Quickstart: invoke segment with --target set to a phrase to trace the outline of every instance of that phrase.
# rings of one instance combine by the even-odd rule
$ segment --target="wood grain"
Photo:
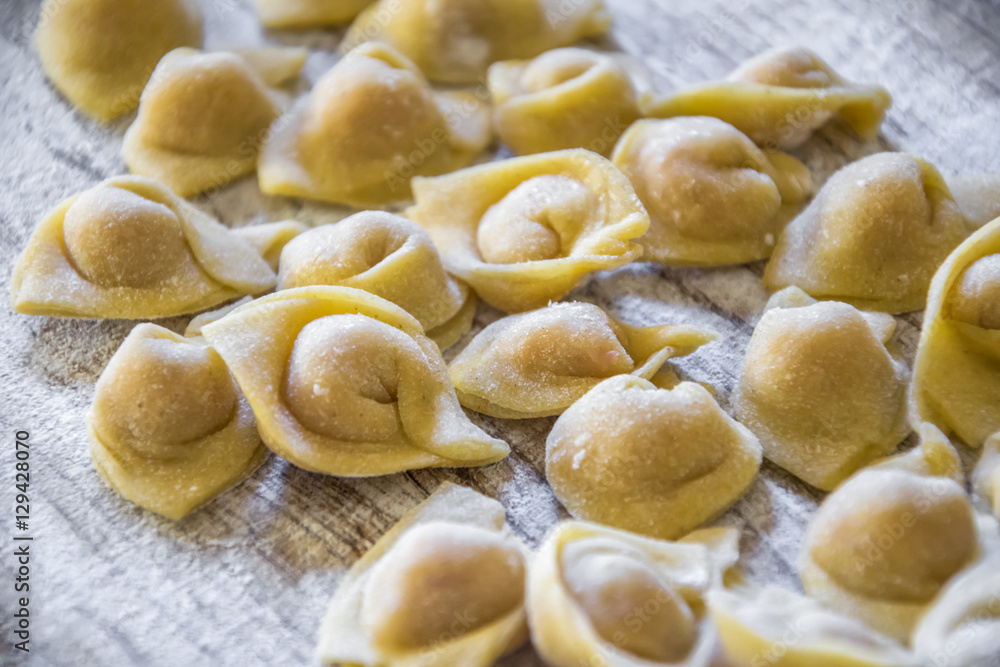
[[[138,509],[110,492],[90,466],[83,423],[95,379],[134,323],[73,321],[15,316],[5,304],[0,330],[5,360],[0,367],[2,446],[0,457],[0,536],[10,535],[14,429],[32,432],[32,651],[27,661],[9,648],[11,548],[0,547],[0,663],[84,667],[92,665],[309,665],[319,620],[342,572],[405,512],[446,479],[461,483],[503,500],[515,531],[533,544],[564,514],[544,482],[544,439],[553,419],[503,422],[475,416],[477,423],[514,444],[511,459],[482,469],[414,472],[369,480],[344,480],[310,474],[273,459],[244,485],[176,525]],[[665,91],[722,76],[742,60],[773,45],[802,43],[813,48],[849,78],[886,85],[896,100],[877,143],[863,146],[834,131],[823,132],[798,152],[821,181],[844,162],[884,148],[906,150],[930,159],[946,173],[1000,170],[1000,6],[996,1],[926,0],[886,3],[861,0],[606,0],[615,18],[613,41],[646,64],[657,87]],[[30,41],[40,7],[35,0],[4,0],[0,7],[0,292],[7,293],[12,264],[39,218],[64,197],[126,170],[118,152],[129,117],[101,127],[79,115],[46,83]],[[760,265],[707,271],[666,269],[642,263],[598,277],[572,296],[599,303],[631,323],[682,322],[714,326],[723,337],[679,364],[686,376],[715,385],[726,405],[742,353],[765,299]],[[802,528],[816,505],[817,495],[773,466],[768,465],[745,498],[719,522],[743,528],[744,566],[752,579],[795,586],[794,561]],[[263,33],[246,0],[204,0],[209,48],[262,43],[301,44],[314,48],[305,72],[310,83],[334,62],[338,32]],[[249,178],[197,203],[233,226],[294,216],[314,224],[343,218],[345,209],[264,197]],[[898,343],[911,358],[920,314],[901,316]],[[528,648],[503,662],[508,666],[541,664]],[[477,329],[499,316],[485,307],[478,314]],[[162,324],[180,332],[187,320],[178,317]]]

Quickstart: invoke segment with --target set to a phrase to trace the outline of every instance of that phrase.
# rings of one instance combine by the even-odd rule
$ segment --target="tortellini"
[[[138,106],[141,92],[160,58],[177,47],[199,47],[202,39],[202,21],[195,0],[158,0],[154,3],[143,0],[45,0],[35,39],[44,71],[54,85],[79,109],[98,120],[110,120]]]
[[[716,649],[716,632],[705,611],[705,596],[710,588],[722,586],[725,573],[738,561],[739,532],[732,529],[711,529],[694,532],[678,542],[665,542],[585,522],[571,521],[562,523],[549,535],[533,562],[528,582],[528,611],[533,643],[546,664],[556,667],[635,667],[657,665],[709,667]]]
[[[274,288],[277,278],[270,262],[282,244],[301,229],[299,223],[283,222],[231,230],[180,198],[158,182],[138,176],[114,177],[64,201],[39,224],[14,270],[11,286],[13,309],[24,314],[98,318],[153,319],[196,312],[239,296],[264,292]]]
[[[490,64],[504,60],[531,58],[551,49],[567,46],[584,38],[601,35],[607,32],[611,19],[604,9],[602,0],[575,0],[557,5],[545,0],[380,0],[366,9],[350,28],[344,43],[347,49],[375,39],[390,44],[416,63],[431,80],[449,83],[471,84],[481,80]]]
[[[136,326],[109,362],[96,385],[94,399],[87,416],[94,465],[115,491],[138,505],[176,521],[248,477],[266,459],[267,451],[258,435],[252,411],[217,353],[201,340],[183,338],[162,327],[147,323]]]
[[[587,303],[558,303],[541,309],[500,319],[481,331],[450,364],[449,371],[461,403],[466,407],[491,416],[503,418],[543,417],[559,414],[603,380],[614,375],[629,374],[648,379],[653,377],[669,358],[686,355],[715,338],[713,333],[690,326],[670,325],[634,327],[612,318],[597,306]]]
[[[257,167],[260,188],[265,194],[295,196],[361,207],[380,205],[411,198],[410,179],[413,175],[440,175],[464,166],[485,149],[492,139],[488,106],[480,102],[473,93],[459,91],[436,93],[412,61],[386,45],[370,42],[350,52],[318,81],[312,91],[297,103],[287,115],[276,121],[261,151]]]
[[[613,163],[628,176],[651,218],[650,230],[641,240],[644,250],[643,259],[671,265],[690,266],[712,266],[744,263],[766,258],[772,253],[778,236],[784,227],[801,209],[812,191],[812,178],[806,166],[790,155],[780,152],[764,153],[745,135],[728,123],[711,117],[687,117],[665,120],[643,120],[632,125],[620,140],[612,157]]]
[[[670,390],[660,389],[647,380],[629,375],[621,375],[603,381],[563,413],[556,422],[546,441],[546,475],[555,495],[572,516],[662,539],[673,539],[718,516],[742,496],[757,476],[762,457],[761,446],[751,432],[728,416],[704,387],[692,382],[682,382]]]
[[[264,26],[272,29],[321,27],[338,25],[350,22],[366,7],[372,4],[374,0],[256,0],[257,15]]]
[[[454,667],[489,667],[504,654],[517,649],[527,637],[524,595],[528,567],[525,549],[504,524],[504,508],[500,503],[468,489],[445,483],[383,536],[347,573],[330,603],[319,632],[318,658],[326,665],[343,664],[361,667]]]
[[[810,205],[784,229],[764,276],[765,286],[775,290],[794,284],[816,298],[841,300],[866,310],[900,313],[924,308],[931,279],[944,259],[967,235],[966,221],[938,171],[927,162],[903,153],[879,153],[845,166],[831,177]]]
[[[891,451],[910,433],[907,417],[908,368],[893,348],[887,347],[895,328],[894,317],[879,313],[864,313],[843,302],[817,302],[793,287],[775,294],[751,337],[733,399],[734,415],[760,439],[766,457],[805,482],[823,490],[831,490],[856,470]]]
[[[438,346],[425,336],[418,321],[393,303],[353,287],[309,286],[280,291],[256,300],[201,328],[203,334],[222,356],[252,406],[265,444],[281,457],[304,469],[339,476],[376,476],[418,468],[476,466],[499,461],[509,453],[509,447],[472,424],[459,405]]]
[[[131,172],[159,180],[183,198],[221,186],[254,170],[259,150],[273,121],[281,114],[283,101],[271,87],[297,75],[305,61],[305,49],[269,49],[251,58],[228,52],[206,53],[184,48],[172,51],[160,61],[141,97],[137,117],[124,136],[123,157]]]
[[[985,441],[981,457],[972,475],[973,488],[978,496],[987,503],[994,516],[1000,519],[1000,431]]]
[[[997,667],[1000,663],[1000,553],[996,548],[997,526],[994,520],[980,522],[983,532],[991,533],[993,541],[984,551],[983,558],[974,565],[953,578],[942,591],[913,631],[912,642],[915,651],[930,665],[946,665],[950,667]]]
[[[833,610],[858,618],[879,632],[908,643],[912,629],[945,584],[976,557],[980,549],[976,517],[964,487],[964,478],[957,452],[939,430],[928,423],[921,428],[923,438],[920,447],[860,471],[825,499],[807,530],[797,565],[805,592]]]
[[[489,69],[488,84],[495,108],[494,117],[498,137],[516,154],[521,155],[573,148],[586,148],[608,157],[621,134],[642,114],[640,107],[646,98],[639,93],[627,68],[615,56],[578,48],[564,48],[547,52],[530,61],[507,61],[493,64]]]
[[[414,178],[413,186],[416,204],[404,213],[427,230],[441,254],[448,271],[471,285],[481,299],[505,312],[519,312],[539,308],[566,295],[594,271],[619,267],[639,258],[643,249],[633,240],[647,232],[650,220],[627,178],[603,157],[581,148],[483,164],[437,178]]]
[[[476,299],[469,287],[446,274],[436,249],[427,233],[410,220],[386,212],[366,211],[351,216],[335,224],[318,227],[303,234],[288,244],[282,252],[278,281],[279,290],[310,285],[339,285],[362,289],[395,303],[417,319],[429,337],[443,349],[453,344],[470,329],[475,315]]]
[[[891,104],[890,94],[881,87],[856,84],[845,80],[814,53],[802,46],[767,51],[744,63],[721,82],[703,85],[680,91],[655,103],[649,114],[661,118],[681,116],[712,116],[730,123],[762,147],[792,149],[804,143],[815,131],[835,118],[842,121],[864,140],[875,140],[885,113]]]
[[[1000,218],[976,232],[953,252],[937,272],[931,286],[914,368],[911,411],[915,420],[931,421],[947,432],[953,432],[971,447],[978,447],[1000,429],[1000,282]]]
[[[894,640],[875,632],[859,621],[824,608],[814,600],[781,588],[772,586],[761,589],[712,590],[708,594],[708,607],[731,667],[758,667],[765,664],[776,667],[921,667],[918,659]]]

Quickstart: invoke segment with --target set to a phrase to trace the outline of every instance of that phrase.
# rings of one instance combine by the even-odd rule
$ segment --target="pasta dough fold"
[[[748,489],[758,472],[762,457],[760,444],[751,432],[728,416],[703,386],[684,381],[671,390],[660,389],[643,378],[621,375],[603,381],[565,411],[556,422],[546,441],[546,476],[557,498],[575,518],[597,522],[661,539],[676,538],[721,514]]]
[[[416,63],[431,80],[449,83],[471,84],[481,80],[490,64],[504,60],[531,58],[551,49],[567,46],[584,38],[605,34],[611,22],[601,0],[577,0],[557,6],[543,0],[380,0],[361,13],[345,37],[344,48],[353,48],[362,43],[377,40],[391,45]]]
[[[603,157],[582,148],[511,159],[477,166],[444,176],[413,179],[416,204],[404,213],[427,231],[440,251],[448,271],[471,285],[481,299],[505,312],[517,312],[539,308],[566,295],[593,271],[620,267],[640,257],[643,249],[632,240],[647,232],[650,220],[627,178]]]
[[[205,53],[185,48],[173,50],[161,59],[141,96],[137,118],[125,134],[122,152],[126,163],[133,173],[160,180],[180,196],[185,197],[219,187],[254,170],[259,150],[272,123],[281,113],[284,102],[274,87],[297,75],[305,61],[305,49],[266,49],[250,58],[230,52]]]
[[[782,588],[770,586],[762,589],[711,590],[707,595],[710,614],[717,627],[721,643],[732,667],[758,667],[761,663],[778,667],[920,667],[921,661],[898,643],[872,630],[857,620],[824,608],[814,600]]]
[[[627,68],[615,56],[578,48],[564,48],[547,52],[530,61],[518,60],[495,63],[489,70],[487,83],[495,106],[494,119],[499,139],[516,154],[521,155],[573,148],[586,148],[608,157],[621,134],[641,115],[640,105],[647,102],[646,96],[639,93]]]
[[[953,432],[971,447],[978,447],[1000,429],[1000,365],[1000,218],[977,231],[956,249],[936,272],[931,286],[914,368],[914,377],[911,392],[911,418],[915,421],[931,421],[947,433]]]
[[[706,667],[712,663],[716,640],[715,628],[705,614],[705,596],[709,589],[723,585],[723,577],[738,560],[739,531],[731,529],[710,529],[697,531],[676,542],[660,541],[582,521],[568,521],[557,526],[540,548],[530,570],[528,586],[528,610],[533,643],[548,666],[559,667],[676,665],[682,667]]]
[[[488,108],[472,92],[434,92],[418,68],[399,52],[383,44],[369,42],[350,52],[318,81],[312,91],[299,101],[288,114],[277,121],[262,148],[257,167],[260,188],[265,194],[293,196],[364,207],[406,200],[411,197],[410,180],[413,175],[429,176],[450,172],[467,164],[490,144],[492,137]]]
[[[274,288],[276,277],[270,262],[285,241],[302,229],[298,223],[283,222],[231,230],[182,199],[158,182],[137,176],[113,177],[76,196],[68,198],[42,220],[15,266],[11,287],[13,309],[24,314],[98,318],[151,319],[193,313],[246,294],[258,294]]]
[[[964,486],[964,478],[957,451],[937,428],[928,423],[921,427],[922,444],[911,452],[893,457],[857,473],[826,498],[807,529],[797,565],[805,591],[831,609],[855,617],[877,630],[902,642],[908,642],[913,627],[948,580],[973,561],[980,549],[979,527]]]
[[[802,47],[775,49],[756,56],[743,64],[721,82],[698,86],[672,94],[653,104],[649,115],[661,118],[684,116],[713,116],[733,125],[759,145],[771,149],[792,149],[804,143],[815,131],[836,117],[864,140],[871,141],[877,137],[885,112],[891,104],[890,94],[882,87],[857,84],[846,81],[812,51]]]
[[[507,418],[543,417],[559,414],[603,380],[614,375],[630,374],[647,379],[652,378],[669,358],[687,355],[715,338],[715,333],[689,326],[669,325],[634,327],[612,318],[597,306],[586,303],[558,303],[538,310],[502,318],[479,333],[449,366],[451,378],[463,406],[494,417]]]
[[[293,29],[314,28],[339,25],[350,22],[366,7],[372,4],[374,0],[256,0],[256,9],[261,22],[265,27],[275,29]]]
[[[279,290],[311,285],[339,285],[362,289],[395,303],[417,319],[429,337],[443,349],[453,344],[470,329],[475,315],[476,299],[469,287],[445,273],[439,254],[427,233],[410,220],[386,212],[366,211],[351,216],[335,224],[321,226],[303,234],[284,248],[278,278]]]
[[[949,254],[967,235],[966,221],[937,170],[927,162],[903,153],[878,153],[846,166],[831,177],[810,205],[784,229],[764,276],[765,285],[774,291],[794,284],[816,298],[840,300],[864,309],[895,313],[922,309],[926,303],[927,289],[936,270]]]
[[[330,603],[320,629],[317,656],[325,665],[346,664],[362,667],[490,667],[499,657],[518,648],[527,638],[524,605],[527,549],[506,528],[503,505],[475,492],[446,482],[384,535],[346,574]]]
[[[822,490],[830,491],[860,467],[890,453],[908,434],[906,399],[909,374],[905,364],[894,347],[888,347],[896,323],[890,315],[862,312],[847,304],[836,302],[817,302],[795,287],[773,295],[768,308],[754,330],[733,397],[734,415],[760,439],[766,457],[800,479]]]
[[[613,163],[628,176],[651,218],[650,230],[641,240],[646,260],[681,266],[712,266],[744,263],[769,257],[785,225],[801,210],[812,191],[812,178],[806,166],[790,155],[779,152],[764,153],[748,137],[726,122],[711,117],[691,117],[662,120],[643,120],[632,125],[620,140],[612,157]]]
[[[183,338],[155,324],[140,324],[133,329],[101,374],[87,418],[93,463],[103,478],[124,498],[175,521],[244,480],[265,460],[268,452],[260,440],[250,406],[235,384],[220,356],[200,339]]]
[[[158,61],[171,50],[180,47],[199,47],[202,40],[202,20],[195,0],[158,0],[152,3],[141,0],[46,0],[41,9],[41,17],[35,37],[39,56],[47,76],[75,107],[97,120],[106,121],[132,110],[139,104],[140,95]]]
[[[438,347],[425,335],[418,321],[398,306],[361,290],[347,287],[311,286],[281,291],[256,300],[203,327],[203,334],[221,354],[253,408],[264,443],[281,457],[304,469],[339,476],[376,476],[418,468],[476,466],[499,461],[509,453],[509,447],[472,424],[459,405]]]

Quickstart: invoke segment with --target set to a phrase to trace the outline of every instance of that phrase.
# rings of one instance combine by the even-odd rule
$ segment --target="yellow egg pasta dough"
[[[524,592],[528,567],[527,550],[506,527],[503,505],[469,489],[446,482],[399,521],[346,573],[331,601],[320,628],[317,658],[324,665],[353,665],[359,667],[490,667],[499,657],[518,648],[527,638]]]
[[[509,446],[478,429],[461,410],[438,346],[426,336],[418,321],[397,305],[359,289],[333,286],[309,286],[281,291],[254,301],[201,328],[203,336],[217,349],[252,405],[264,443],[281,457],[302,468],[331,475],[353,477],[383,475],[417,468],[476,466],[499,461],[509,454]]]
[[[648,230],[650,220],[627,178],[606,159],[582,148],[517,158],[471,167],[445,176],[414,179],[415,204],[404,213],[428,232],[441,253],[447,270],[472,286],[482,300],[508,313],[536,309],[563,297],[594,271],[620,267],[641,257],[642,248],[634,241]]]
[[[778,151],[764,153],[744,134],[728,123],[712,117],[686,117],[662,120],[650,119],[636,122],[624,134],[615,149],[612,160],[629,178],[651,218],[650,229],[640,241],[644,249],[643,259],[676,266],[713,266],[746,263],[769,257],[781,232],[789,221],[801,211],[812,192],[812,178],[806,166],[794,157]]]
[[[249,404],[236,385],[219,355],[202,340],[185,338],[148,322],[135,327],[109,362],[96,385],[94,399],[87,416],[93,462],[99,473],[124,498],[154,512],[176,521],[245,479],[264,461],[268,453],[260,439]]]
[[[180,198],[159,182],[134,175],[111,178],[80,194],[65,200],[41,221],[16,265],[10,286],[14,311],[34,315],[130,319],[152,319],[198,312],[234,298],[266,292],[275,286],[276,276],[269,260],[289,238],[302,229],[297,222],[280,222],[232,230]]]

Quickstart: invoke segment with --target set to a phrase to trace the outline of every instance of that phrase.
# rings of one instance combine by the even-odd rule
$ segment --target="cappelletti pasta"
[[[195,0],[158,0],[152,3],[141,0],[46,0],[42,7],[41,16],[35,38],[40,59],[47,76],[75,107],[99,121],[109,120],[134,109],[139,103],[140,95],[159,59],[173,49],[181,47],[199,47],[202,40],[202,21]]]
[[[855,470],[891,452],[911,432],[907,418],[906,395],[909,377],[907,366],[890,342],[895,326],[895,319],[883,313],[864,313],[845,303],[815,301],[795,287],[775,294],[751,337],[733,399],[734,415],[760,439],[766,457],[808,483],[823,490],[832,490]]]
[[[573,148],[585,148],[608,157],[620,136],[642,114],[641,105],[646,103],[646,95],[639,93],[630,73],[618,57],[579,48],[564,48],[547,52],[530,61],[516,60],[496,63],[490,67],[487,82],[495,106],[494,117],[498,137],[516,154],[521,155]]]
[[[630,326],[611,317],[598,307],[588,303],[558,303],[538,310],[502,318],[482,330],[450,364],[449,371],[460,401],[466,407],[495,417],[508,418],[542,417],[559,414],[603,380],[614,375],[629,374],[648,379],[653,377],[669,358],[687,355],[715,338],[715,333],[689,326],[667,325],[640,327]]]
[[[1000,218],[974,233],[951,254],[936,273],[931,286],[914,368],[914,379],[911,392],[911,410],[914,420],[931,421],[947,432],[953,432],[971,447],[978,447],[1000,429],[1000,343]]]
[[[317,656],[324,665],[345,664],[367,667],[393,667],[411,665],[430,667],[488,667],[503,655],[516,649],[527,639],[524,605],[525,581],[528,569],[526,548],[505,527],[504,507],[498,502],[465,488],[445,482],[428,498],[399,521],[348,571],[331,601],[320,629]]]
[[[937,170],[927,162],[903,153],[879,153],[847,165],[831,177],[808,207],[784,229],[764,275],[765,285],[774,291],[794,284],[816,298],[844,301],[863,309],[894,313],[924,309],[928,287],[937,268],[968,233],[966,220]]]
[[[673,665],[687,667],[708,667],[716,651],[716,632],[705,611],[705,597],[709,590],[723,585],[724,577],[739,558],[739,533],[732,529],[710,529],[697,531],[676,542],[660,541],[582,521],[569,521],[558,525],[540,548],[530,570],[528,588],[528,610],[533,644],[548,666],[561,667]]]
[[[783,588],[770,586],[763,588],[744,587],[732,590],[714,589],[707,594],[709,612],[715,625],[727,659],[733,667],[758,667],[762,664],[784,667],[916,667],[921,664],[917,657],[897,642],[874,631],[859,621],[825,608],[814,600]]]
[[[813,52],[803,47],[775,49],[761,54],[742,64],[723,81],[689,88],[665,97],[652,105],[649,115],[661,118],[684,116],[712,116],[730,123],[761,146],[773,149],[792,149],[804,143],[815,131],[836,117],[864,140],[876,139],[885,112],[891,104],[890,94],[883,87],[857,84],[845,80]]]
[[[604,34],[612,21],[604,9],[602,0],[577,0],[557,5],[541,0],[380,0],[366,9],[352,25],[343,43],[346,49],[374,40],[389,44],[413,60],[430,79],[447,83],[476,83],[486,74],[488,66],[496,61],[531,58],[551,49],[568,46],[584,38]]]
[[[240,307],[219,320],[202,327],[202,333],[222,356],[253,408],[264,443],[283,458],[304,469],[339,476],[375,476],[418,468],[476,466],[498,461],[508,455],[510,447],[474,426],[459,406],[438,346],[426,337],[418,321],[393,303],[358,289],[332,286],[310,286],[280,291]]]
[[[267,194],[293,196],[364,207],[410,199],[410,178],[415,175],[435,175],[450,172],[471,162],[492,140],[489,108],[472,93],[462,91],[434,92],[418,68],[402,54],[385,44],[368,43],[350,52],[318,81],[312,91],[276,122],[261,150],[257,167],[260,189]]]
[[[154,324],[139,324],[126,338],[98,380],[92,405],[86,417],[95,468],[119,494],[142,507],[172,519],[179,519],[246,478],[264,461],[268,453],[258,435],[253,414],[218,354],[200,339],[184,338]]]
[[[620,267],[640,257],[643,249],[634,241],[648,230],[650,220],[627,178],[604,158],[583,148],[516,158],[472,167],[445,176],[414,179],[415,204],[404,213],[427,231],[438,248],[448,271],[469,284],[484,301],[508,313],[535,309],[566,295],[594,271]]]
[[[276,260],[281,245],[303,228],[296,222],[283,222],[231,230],[185,201],[158,182],[138,176],[113,177],[80,194],[67,199],[41,221],[16,265],[10,286],[14,310],[25,314],[98,318],[149,319],[193,313],[243,295],[264,293],[275,286],[276,277],[270,261]]]
[[[797,567],[806,593],[833,610],[856,618],[900,642],[908,642],[913,628],[948,581],[973,561],[981,549],[976,517],[964,487],[964,476],[956,450],[936,427],[927,423],[921,427],[922,442],[918,448],[858,472],[827,497],[807,529]]]
[[[428,234],[410,220],[386,212],[366,211],[351,216],[335,224],[318,227],[303,234],[283,249],[278,279],[279,290],[310,285],[340,285],[362,289],[393,302],[417,318],[429,337],[443,349],[453,344],[470,329],[475,314],[476,298],[468,286],[445,273],[439,255]]]
[[[677,119],[639,121],[629,128],[619,142],[612,157],[613,163],[628,176],[651,218],[650,230],[640,241],[644,249],[643,259],[671,265],[711,266],[744,263],[769,257],[783,228],[802,209],[812,192],[812,178],[806,166],[790,155],[780,152],[763,153],[748,137],[726,122],[711,117],[686,117]]]
[[[727,415],[703,386],[685,381],[666,391],[639,377],[624,374],[603,381],[564,412],[557,421],[546,440],[546,476],[557,498],[575,518],[596,522],[661,539],[676,539],[720,514],[742,496],[757,476],[762,457],[760,443],[748,430]]]
[[[125,135],[122,154],[131,172],[161,181],[182,197],[219,187],[254,170],[259,150],[273,121],[281,114],[284,101],[273,87],[297,75],[305,61],[305,49],[266,49],[251,57],[229,52],[204,53],[186,48],[173,50],[160,61],[141,97],[137,118]]]

